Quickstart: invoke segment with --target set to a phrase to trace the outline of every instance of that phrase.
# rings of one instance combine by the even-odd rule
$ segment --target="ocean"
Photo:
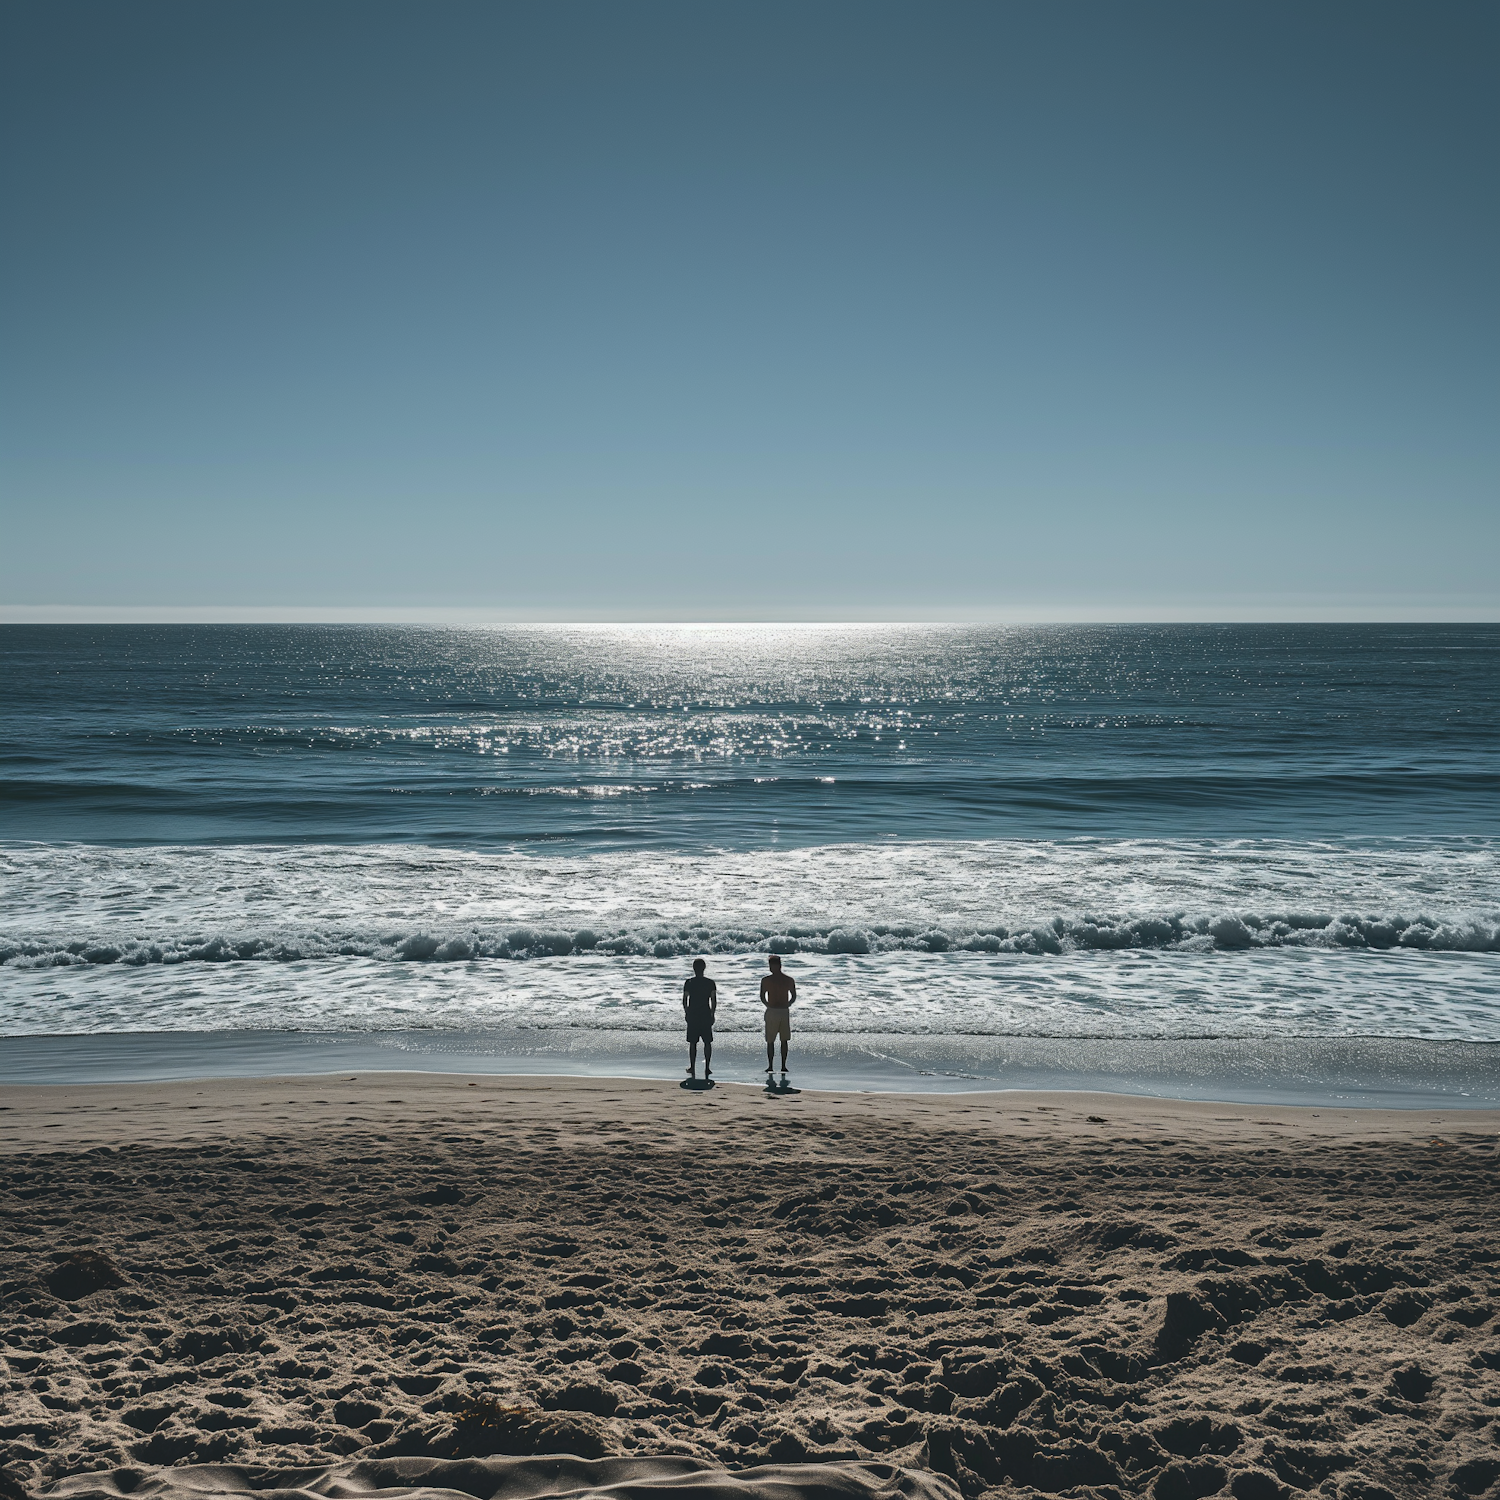
[[[763,1065],[756,980],[775,951],[798,981],[793,1077],[874,1087],[1104,1086],[1212,1097],[1500,1104],[1500,626],[1318,625],[1107,627],[268,627],[0,626],[0,1077],[15,1080],[384,1066],[681,1072],[680,983],[700,955],[720,984],[719,1075],[754,1079]]]

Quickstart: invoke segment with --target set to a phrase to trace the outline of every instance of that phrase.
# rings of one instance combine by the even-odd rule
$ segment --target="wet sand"
[[[1500,1166],[1496,1113],[1266,1108],[1084,1094],[793,1094],[609,1080],[377,1075],[0,1089],[0,1350],[6,1365],[0,1457],[11,1490],[38,1492],[69,1474],[187,1464],[320,1467],[341,1462],[563,1452],[601,1461],[674,1455],[720,1466],[891,1463],[972,1497],[990,1491],[1270,1500],[1309,1491],[1343,1500],[1494,1494],[1500,1486]]]

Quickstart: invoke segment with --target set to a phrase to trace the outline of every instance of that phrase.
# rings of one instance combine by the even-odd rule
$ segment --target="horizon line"
[[[1342,601],[1316,605],[1308,601],[1188,603],[1173,605],[1065,605],[878,613],[820,614],[662,618],[627,610],[612,613],[480,606],[144,605],[0,605],[0,625],[101,625],[280,624],[615,628],[818,628],[847,627],[1232,624],[1500,624],[1500,604],[1491,600],[1444,604],[1414,599],[1408,602]]]

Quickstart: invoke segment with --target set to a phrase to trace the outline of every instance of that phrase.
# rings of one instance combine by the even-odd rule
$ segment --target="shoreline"
[[[100,1084],[0,1084],[0,1155],[56,1148],[120,1150],[134,1143],[284,1135],[288,1130],[395,1129],[440,1120],[477,1128],[523,1118],[542,1101],[587,1109],[608,1098],[635,1127],[645,1128],[656,1115],[701,1105],[742,1120],[766,1110],[823,1118],[891,1119],[926,1129],[952,1130],[980,1123],[1002,1125],[1012,1140],[1082,1138],[1109,1144],[1121,1128],[1154,1134],[1188,1133],[1198,1140],[1243,1146],[1262,1139],[1430,1141],[1437,1130],[1445,1137],[1493,1138],[1500,1151],[1500,1110],[1400,1109],[1251,1105],[1092,1091],[1015,1090],[901,1094],[793,1088],[786,1092],[716,1079],[713,1090],[686,1090],[679,1080],[383,1071],[234,1079],[212,1077]]]
[[[1431,1110],[1500,1109],[1500,1043],[1369,1037],[1183,1038],[1015,1037],[798,1031],[793,1037],[792,1082],[809,1091],[931,1096],[1023,1091],[1112,1094],[1243,1106]],[[0,1086],[414,1072],[674,1082],[683,1076],[687,1050],[674,1032],[492,1029],[482,1030],[135,1032],[16,1036],[0,1040]],[[725,1031],[715,1038],[715,1070],[724,1084],[763,1085],[765,1056],[758,1033]]]
[[[1189,1134],[1198,1142],[1243,1148],[1262,1140],[1431,1142],[1436,1138],[1493,1139],[1500,1155],[1500,1109],[1435,1110],[1248,1104],[1095,1091],[1007,1090],[901,1094],[793,1087],[786,1091],[716,1079],[713,1089],[686,1089],[680,1080],[426,1072],[412,1070],[235,1078],[209,1077],[106,1083],[0,1084],[0,1156],[52,1149],[121,1150],[138,1143],[276,1136],[308,1128],[323,1131],[411,1128],[436,1120],[476,1128],[522,1120],[543,1104],[590,1110],[606,1099],[636,1128],[645,1128],[660,1115],[701,1106],[742,1121],[765,1111],[827,1119],[896,1120],[928,1131],[1002,1125],[1009,1139],[1120,1142],[1119,1129],[1155,1135]]]

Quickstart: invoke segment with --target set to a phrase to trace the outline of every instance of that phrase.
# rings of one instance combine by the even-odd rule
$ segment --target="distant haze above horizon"
[[[19,0],[4,16],[0,399],[0,621],[1479,620],[1500,618],[1496,311],[1499,9],[1478,3],[963,3],[476,3]]]

